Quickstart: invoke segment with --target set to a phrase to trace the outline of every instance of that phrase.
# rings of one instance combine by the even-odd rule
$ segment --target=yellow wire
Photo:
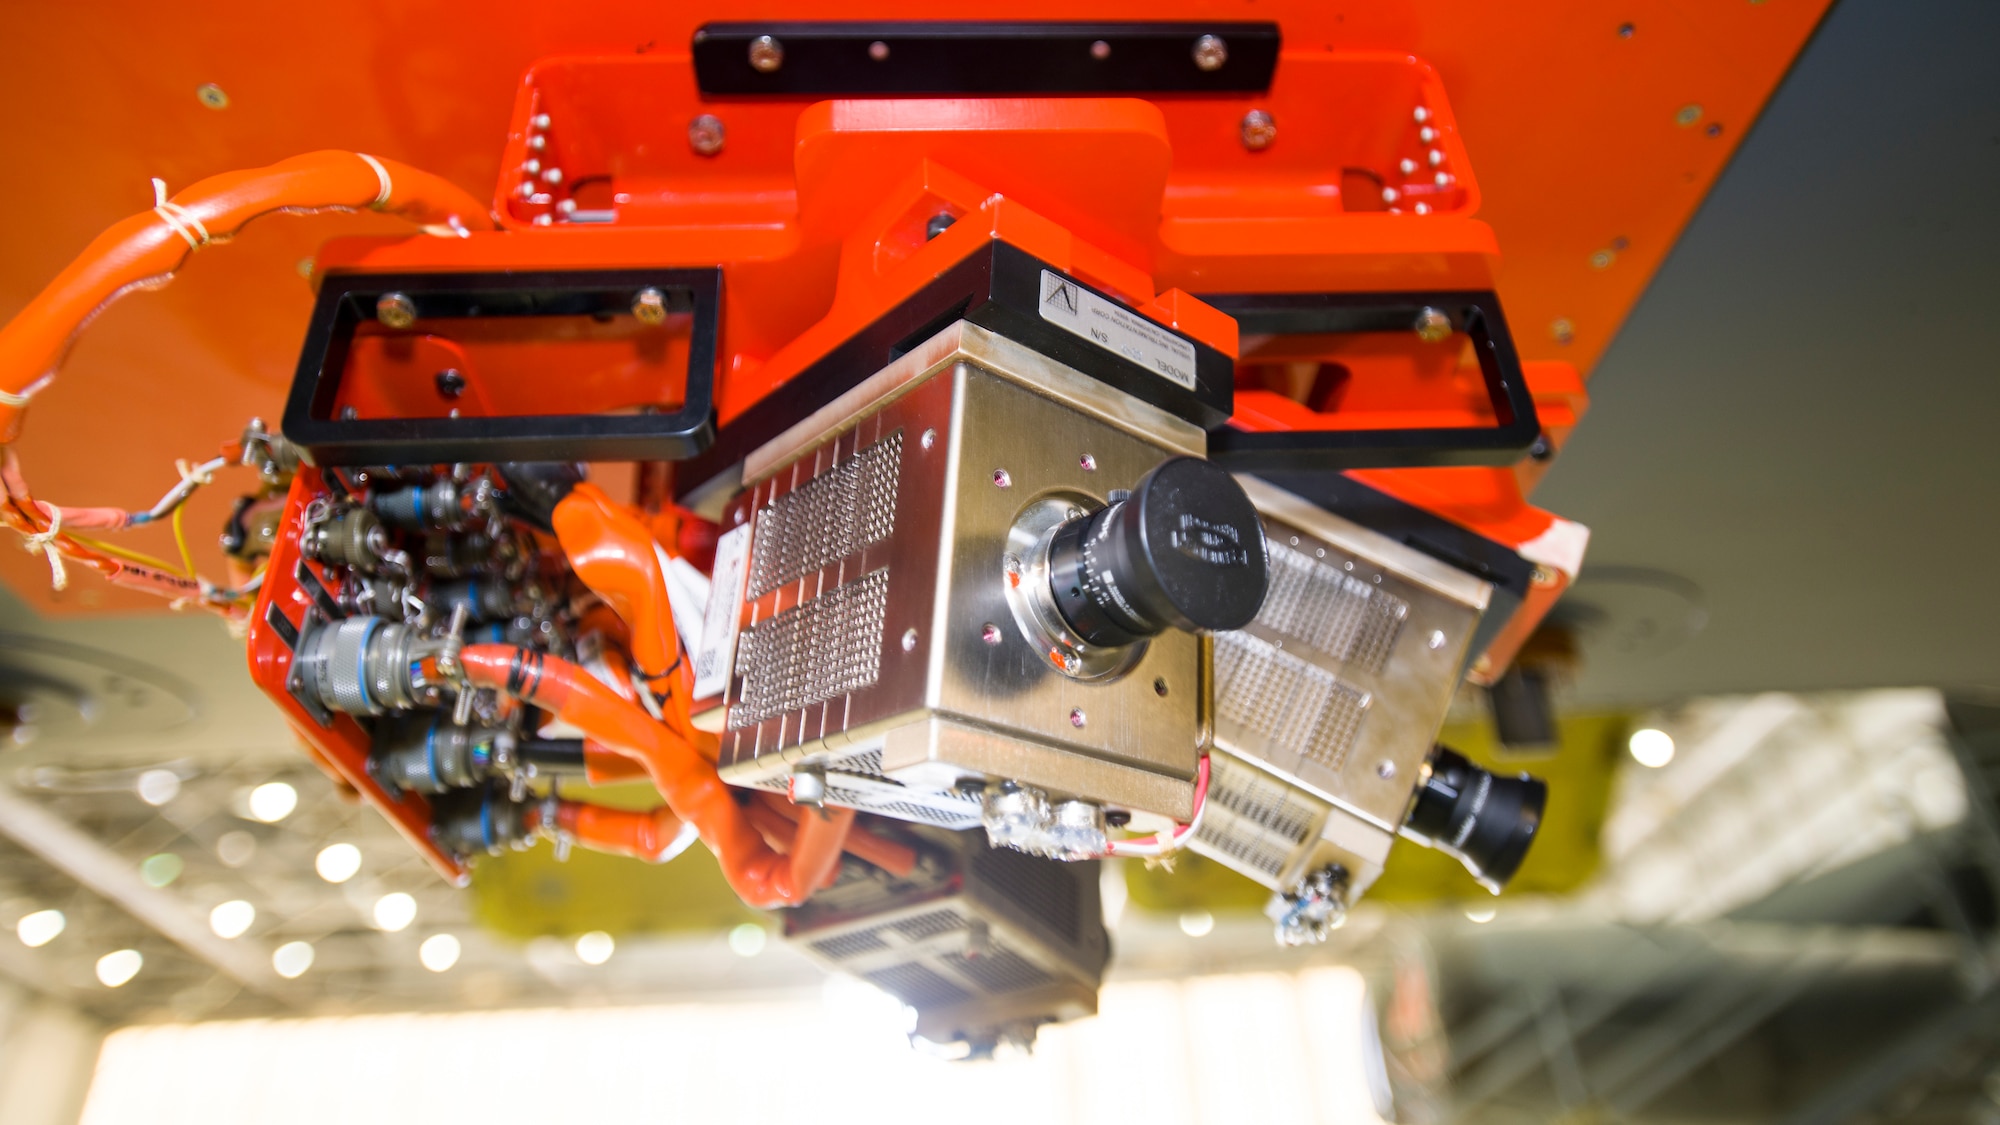
[[[69,535],[72,540],[104,554],[149,566],[162,571],[171,572],[176,568],[172,564],[152,556],[122,547],[100,540],[77,535]]]
[[[185,570],[185,575],[190,578],[194,578],[196,574],[194,561],[184,532],[183,519],[185,504],[175,507],[172,518],[172,528]]]

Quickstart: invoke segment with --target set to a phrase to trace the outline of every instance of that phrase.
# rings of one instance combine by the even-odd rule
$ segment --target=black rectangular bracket
[[[1281,44],[1279,25],[1268,22],[923,22],[733,22],[704,24],[693,36],[692,53],[698,86],[704,97],[774,96],[778,97],[1183,94],[1256,94],[1270,88]]]
[[[1226,426],[1210,431],[1210,458],[1233,471],[1302,470],[1310,471],[1438,466],[1506,466],[1526,456],[1541,435],[1536,409],[1496,295],[1488,290],[1418,293],[1207,294],[1199,298],[1237,319],[1241,336],[1412,332],[1426,312],[1443,312],[1453,329],[1470,336],[1497,424],[1474,427],[1253,432]]]
[[[632,460],[681,460],[705,450],[714,437],[713,407],[722,285],[720,268],[422,274],[332,274],[324,278],[282,420],[284,436],[305,449],[315,465],[387,465],[453,462]],[[387,294],[402,294],[414,305],[419,320],[564,315],[631,316],[635,297],[646,289],[660,290],[667,310],[693,314],[683,405],[670,413],[542,415],[441,418],[344,419],[333,416],[340,382],[356,327],[377,315],[378,301]]]

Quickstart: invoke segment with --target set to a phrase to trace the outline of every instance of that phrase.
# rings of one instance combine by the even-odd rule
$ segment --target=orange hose
[[[557,826],[571,835],[577,844],[598,851],[628,856],[655,863],[673,858],[685,822],[667,806],[644,811],[620,809],[563,799],[558,803]]]
[[[801,903],[831,874],[853,821],[853,810],[835,810],[826,817],[806,817],[797,825],[790,857],[779,854],[764,841],[711,763],[700,756],[689,743],[571,663],[505,644],[467,646],[459,659],[469,681],[476,685],[498,689],[554,714],[608,748],[629,754],[645,765],[655,785],[675,814],[695,825],[702,840],[715,855],[729,884],[749,906],[768,907]]]
[[[106,230],[0,330],[0,447],[17,441],[28,399],[52,379],[79,330],[107,305],[130,290],[163,285],[196,249],[230,238],[249,221],[266,213],[371,209],[396,214],[437,232],[453,234],[495,226],[484,204],[450,182],[394,161],[331,150],[299,156],[259,169],[226,173],[202,180],[156,208],[127,218]],[[117,559],[63,533],[52,512],[34,500],[10,463],[0,521],[41,542],[59,587],[63,580],[62,558],[87,566],[114,583],[177,598],[201,598],[198,581]]]
[[[647,779],[649,775],[643,764],[632,757],[587,738],[583,745],[586,780],[592,785],[606,785]]]
[[[917,857],[915,850],[856,825],[848,834],[843,850],[897,877],[906,877],[915,869]],[[753,822],[768,836],[779,836],[794,829],[805,817],[805,811],[777,794],[760,792],[753,796],[753,802],[749,807]]]

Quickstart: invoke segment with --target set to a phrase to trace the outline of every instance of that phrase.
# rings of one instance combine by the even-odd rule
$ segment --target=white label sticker
[[[694,658],[695,683],[693,693],[697,700],[721,695],[727,687],[731,674],[741,612],[741,601],[752,524],[746,522],[718,538],[709,597],[704,617],[700,644]]]
[[[1043,319],[1148,369],[1190,391],[1196,388],[1196,350],[1193,344],[1147,318],[1095,294],[1075,282],[1048,270],[1042,272],[1040,312]]]

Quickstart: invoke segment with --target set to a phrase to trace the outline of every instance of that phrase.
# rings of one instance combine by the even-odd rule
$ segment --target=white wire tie
[[[186,459],[176,459],[175,466],[180,475],[182,484],[197,487],[212,484],[213,470],[190,464]]]
[[[355,154],[374,170],[380,183],[380,191],[370,207],[378,210],[384,207],[391,198],[393,187],[391,178],[386,168],[377,158],[365,153]]]
[[[155,192],[156,204],[154,211],[166,224],[184,239],[191,250],[198,250],[212,239],[199,219],[183,207],[168,200],[166,196],[166,184],[161,178],[155,177],[151,180]]]
[[[0,405],[12,407],[22,407],[28,405],[31,395],[26,393],[16,393],[0,390]]]
[[[49,526],[45,531],[29,534],[24,537],[24,549],[31,554],[41,554],[49,561],[53,590],[60,591],[66,589],[68,578],[62,555],[53,542],[60,533],[63,515],[62,509],[54,505]]]

